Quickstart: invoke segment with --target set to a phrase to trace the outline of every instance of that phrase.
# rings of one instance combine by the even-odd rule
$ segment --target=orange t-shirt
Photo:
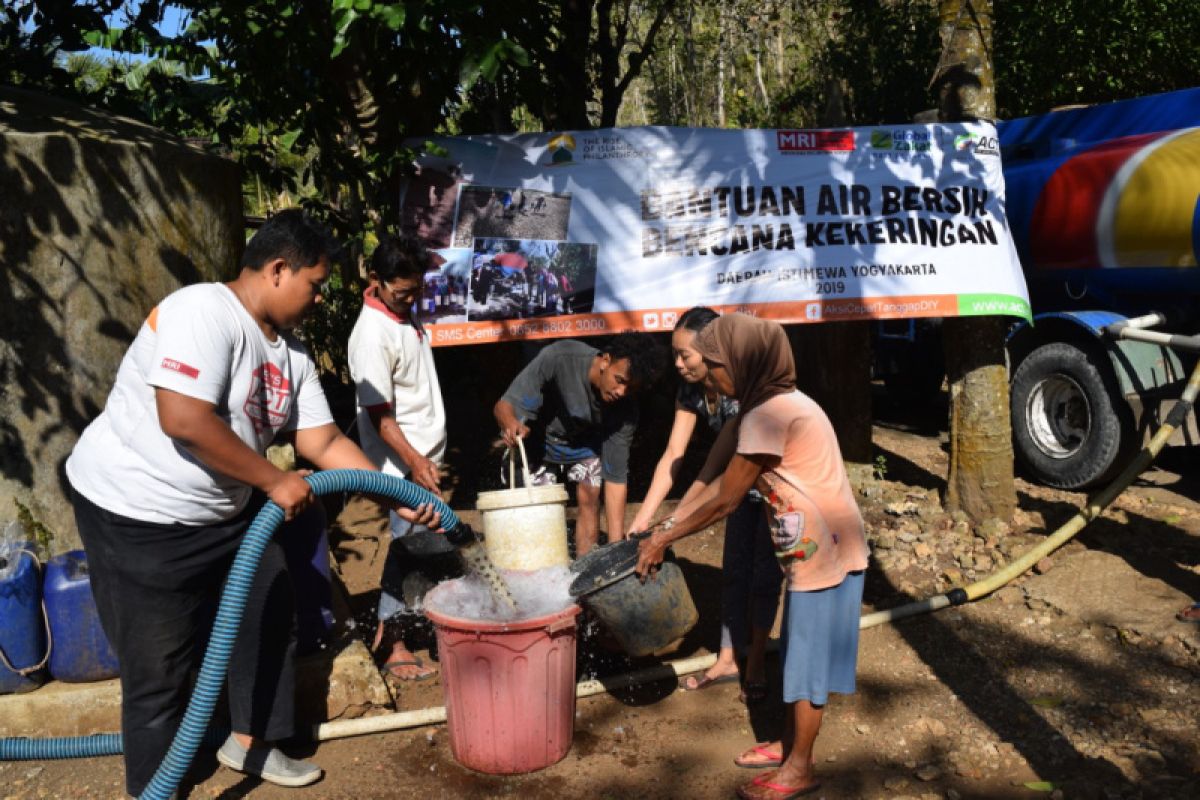
[[[835,434],[825,412],[811,399],[797,390],[784,395],[778,395],[741,415],[737,452],[742,455],[771,455],[781,459],[776,467],[763,472],[755,485],[768,501],[771,528],[777,554],[788,578],[789,591],[810,591],[839,585],[849,572],[866,569],[869,553],[863,522],[851,488]]]

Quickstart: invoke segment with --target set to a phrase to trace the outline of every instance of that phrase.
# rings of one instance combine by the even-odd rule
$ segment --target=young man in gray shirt
[[[656,379],[663,365],[663,353],[649,334],[629,333],[616,336],[601,350],[576,340],[563,340],[547,347],[517,376],[493,409],[505,443],[512,446],[530,434],[529,422],[544,422],[544,450],[542,461],[577,486],[578,517],[576,531],[576,552],[580,557],[592,549],[598,541],[601,485],[603,492],[609,541],[623,539],[629,450],[639,420],[635,395]]]

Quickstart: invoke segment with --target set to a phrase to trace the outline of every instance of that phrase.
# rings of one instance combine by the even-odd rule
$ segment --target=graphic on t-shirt
[[[272,363],[266,361],[252,373],[251,388],[244,406],[244,412],[252,422],[256,432],[261,433],[266,430],[276,430],[282,427],[287,420],[290,409],[291,387],[289,381],[280,369]]]
[[[777,559],[785,565],[792,561],[805,561],[811,559],[818,549],[818,543],[806,535],[805,514],[781,498],[776,477],[769,473],[764,473],[760,476],[765,498],[770,508],[768,523]]]

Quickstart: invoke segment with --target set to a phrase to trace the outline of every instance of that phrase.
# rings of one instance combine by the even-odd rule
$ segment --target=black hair
[[[424,245],[414,237],[404,236],[398,237],[388,236],[381,241],[372,254],[370,262],[370,270],[382,281],[387,282],[399,277],[409,279],[422,276],[433,267],[431,255]]]
[[[621,359],[628,359],[630,367],[630,380],[642,386],[646,386],[654,382],[663,370],[665,359],[663,350],[650,334],[633,332],[620,334],[612,338],[602,350],[606,354],[615,362]]]
[[[239,266],[244,269],[261,270],[268,262],[280,258],[284,259],[291,270],[295,271],[315,265],[323,259],[331,259],[335,248],[332,238],[325,227],[299,209],[288,209],[273,215],[255,233],[245,247]]]
[[[679,317],[675,326],[675,330],[687,330],[698,333],[711,322],[719,317],[718,313],[709,307],[697,306],[687,310]]]

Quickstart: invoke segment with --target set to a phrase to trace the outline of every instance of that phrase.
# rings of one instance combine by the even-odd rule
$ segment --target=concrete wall
[[[79,547],[62,467],[81,431],[101,410],[123,354],[148,313],[162,297],[185,284],[231,277],[244,242],[238,165],[203,153],[150,127],[32,93],[0,88],[0,523],[15,517],[15,497],[54,533],[53,553]]]

